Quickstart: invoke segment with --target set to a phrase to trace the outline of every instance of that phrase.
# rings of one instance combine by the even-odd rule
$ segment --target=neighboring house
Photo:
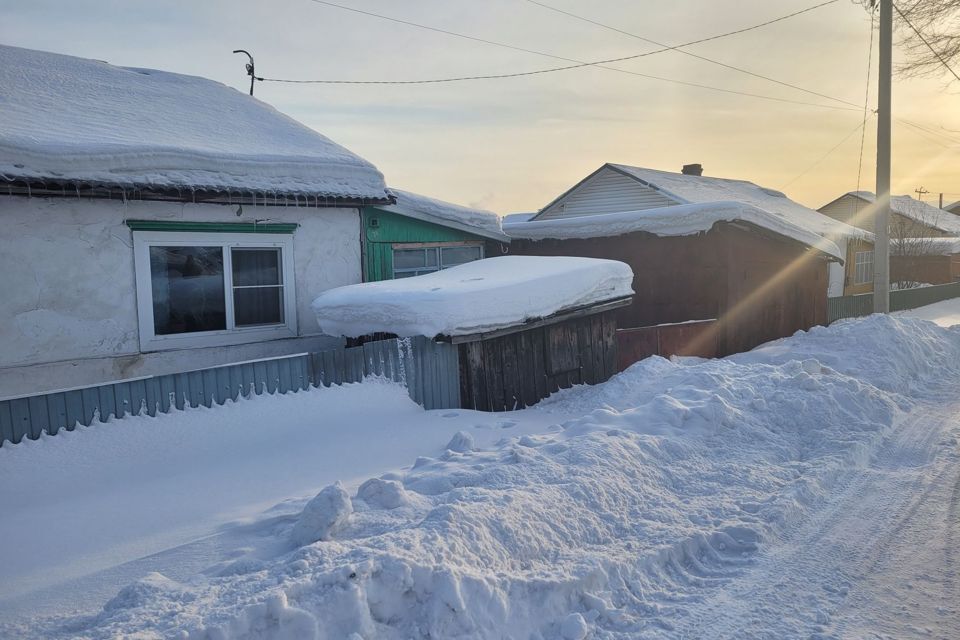
[[[891,197],[890,237],[891,271],[891,281],[906,284],[912,282],[929,282],[924,280],[926,268],[928,239],[960,237],[960,217],[906,195]],[[820,212],[834,219],[865,230],[873,230],[875,194],[866,190],[846,193],[820,208]],[[873,281],[873,250],[860,249],[847,264],[848,276],[855,285],[866,277]],[[856,287],[847,290],[848,294],[872,292],[872,286]],[[916,273],[910,273],[904,270],[915,267],[920,270]]]
[[[365,281],[376,281],[413,276],[440,270],[482,258],[500,255],[502,245],[510,241],[502,231],[499,217],[492,212],[456,205],[392,188],[397,204],[364,208],[363,218],[363,257]]]
[[[960,237],[960,219],[946,210],[923,202],[907,195],[891,196],[891,218],[890,223],[891,237],[915,238],[920,237]],[[820,208],[820,212],[832,218],[872,232],[875,196],[872,192],[858,191],[845,194]]]
[[[296,353],[330,344],[320,334],[309,304],[321,290],[361,281],[360,233],[362,207],[391,203],[381,173],[367,161],[253,97],[208,79],[152,70],[117,67],[103,62],[10,47],[0,47],[0,85],[3,89],[0,134],[0,272],[4,273],[0,294],[0,397],[208,367],[231,362]]]
[[[814,221],[824,229],[846,231],[846,227],[793,203],[780,194],[747,183],[680,175],[619,165],[606,165],[545,207],[532,220],[503,224],[504,231],[513,238],[510,253],[605,258],[626,262],[634,269],[634,303],[618,311],[619,328],[647,328],[667,324],[677,325],[677,331],[687,331],[681,324],[701,320],[704,327],[683,344],[666,349],[661,342],[644,353],[707,355],[722,355],[747,350],[757,344],[826,322],[829,264],[842,262],[844,255],[838,245],[800,223]],[[769,198],[779,205],[777,214],[759,206]]]
[[[790,199],[781,192],[746,181],[703,176],[700,165],[688,165],[686,173],[676,173],[618,164],[605,164],[545,207],[532,219],[541,220],[614,212],[669,208],[685,204],[719,202],[734,202],[750,205],[767,213],[773,221],[780,220],[802,227],[832,241],[838,246],[847,266],[855,262],[855,254],[865,249],[872,252],[872,233],[836,221]],[[843,263],[837,262],[829,267],[830,280],[828,295],[832,297],[849,294],[853,280],[848,281]],[[872,291],[872,270],[868,285]]]

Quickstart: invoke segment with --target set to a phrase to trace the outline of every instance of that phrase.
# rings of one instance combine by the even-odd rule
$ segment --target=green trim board
[[[298,227],[298,223],[265,223],[245,222],[231,223],[187,221],[147,220],[126,220],[125,224],[133,231],[150,231],[227,233],[293,234]]]

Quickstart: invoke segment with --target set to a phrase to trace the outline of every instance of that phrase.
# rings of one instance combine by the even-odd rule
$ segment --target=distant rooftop
[[[960,236],[960,217],[952,213],[921,201],[907,195],[891,196],[891,211],[954,236]],[[870,203],[875,202],[876,198],[874,192],[864,191],[851,191],[847,195],[853,196]]]
[[[93,60],[0,45],[0,112],[0,182],[18,181],[57,185],[81,184],[111,188],[261,193],[321,198],[388,202],[383,176],[372,164],[256,98],[209,79],[155,70],[120,67]]]

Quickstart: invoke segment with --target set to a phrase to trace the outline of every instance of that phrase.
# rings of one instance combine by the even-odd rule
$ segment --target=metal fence
[[[0,447],[6,441],[18,443],[25,437],[37,440],[44,431],[53,436],[61,429],[72,430],[78,425],[89,426],[95,422],[132,415],[154,415],[188,407],[209,407],[252,395],[294,392],[316,386],[360,382],[365,376],[378,375],[404,384],[413,400],[428,409],[456,408],[460,406],[458,350],[455,346],[420,337],[369,342],[362,346],[258,360],[181,373],[132,379],[93,386],[0,400]]]
[[[890,292],[890,311],[901,311],[915,308],[946,300],[960,297],[960,282],[894,291]],[[828,298],[828,324],[840,319],[860,317],[873,314],[873,293],[832,298]]]

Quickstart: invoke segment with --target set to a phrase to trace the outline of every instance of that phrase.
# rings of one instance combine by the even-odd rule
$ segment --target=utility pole
[[[889,313],[889,234],[891,159],[891,95],[892,73],[892,20],[893,0],[880,0],[878,110],[876,184],[875,243],[874,268],[874,313]]]
[[[930,193],[930,191],[925,189],[922,185],[919,189],[915,189],[914,192],[918,194],[918,200],[923,201],[923,196],[928,193]]]

